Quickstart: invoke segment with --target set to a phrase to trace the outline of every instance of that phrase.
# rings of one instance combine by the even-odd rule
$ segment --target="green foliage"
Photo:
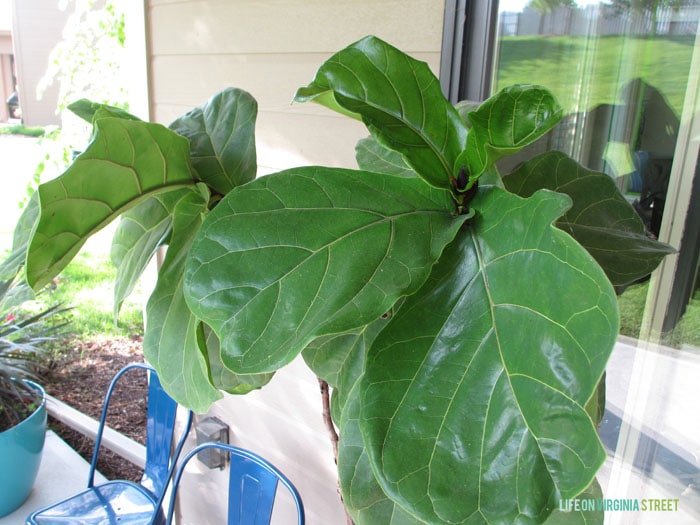
[[[50,306],[37,313],[28,312],[16,306],[17,298],[25,295],[21,289],[27,285],[18,280],[14,279],[0,281],[0,433],[20,422],[34,411],[37,400],[35,391],[23,380],[30,379],[37,379],[46,363],[46,353],[50,350],[55,339],[65,333],[66,322],[59,320],[66,310],[57,305]]]
[[[517,194],[526,197],[543,188],[567,194],[572,198],[573,205],[556,222],[557,226],[571,235],[591,254],[604,269],[612,284],[620,286],[632,283],[642,275],[648,275],[658,265],[660,255],[670,253],[674,250],[647,237],[644,226],[638,215],[619,192],[613,180],[606,175],[587,170],[561,152],[553,152],[524,163],[504,179],[505,188]]]
[[[499,40],[500,47],[497,85],[498,89],[525,82],[539,84],[551,90],[567,113],[588,111],[602,104],[622,104],[626,99],[622,89],[632,80],[639,78],[660,91],[677,116],[682,114],[686,86],[694,48],[695,35],[658,35],[651,37],[630,35],[580,36],[540,36],[525,36],[503,37]],[[586,63],[586,90],[580,90],[581,74],[571,74],[580,69],[582,63]]]
[[[567,215],[610,191],[595,174],[581,170],[569,160],[546,154],[538,160],[556,181],[573,176],[566,189],[536,177],[535,169],[508,176],[524,195],[513,194],[495,169],[494,162],[530,143],[555,126],[562,112],[551,94],[539,86],[523,85],[506,88],[480,106],[451,107],[428,67],[372,36],[338,52],[323,65],[310,85],[297,91],[297,101],[312,100],[363,121],[373,136],[357,145],[359,170],[318,167],[294,168],[254,180],[254,99],[240,90],[228,89],[166,128],[141,122],[107,108],[83,103],[77,107],[94,125],[94,140],[60,179],[39,188],[39,218],[28,213],[17,246],[28,245],[27,272],[30,283],[46,283],[61,271],[85,239],[115,217],[121,217],[112,252],[118,269],[115,304],[122,302],[157,249],[168,246],[155,290],[148,303],[144,350],[173,398],[202,412],[225,391],[241,394],[267,384],[273,373],[301,353],[309,366],[334,387],[332,415],[340,430],[339,471],[344,500],[356,523],[543,523],[561,498],[573,497],[589,487],[605,455],[585,406],[595,395],[618,331],[618,313],[614,290],[603,269],[578,241],[579,230],[596,232],[594,219],[584,214]],[[606,198],[595,214],[625,218],[601,230],[604,239],[638,234],[624,199]],[[627,280],[644,276],[669,250],[658,243],[643,243],[649,262],[624,275]],[[631,243],[625,256],[635,258],[635,245]]]
[[[112,295],[117,272],[114,266],[106,255],[93,253],[89,251],[81,251],[61,273],[59,277],[32,301],[24,304],[24,308],[33,311],[38,311],[55,303],[73,305],[65,317],[72,323],[72,336],[82,339],[98,337],[126,337],[143,333],[142,292],[140,287],[136,287],[133,294],[122,304],[118,321],[114,318]]]
[[[543,14],[550,13],[555,11],[560,8],[567,8],[565,7],[576,8],[576,0],[530,0],[528,7],[536,10]]]
[[[21,135],[31,137],[39,137],[44,136],[45,132],[46,132],[45,128],[37,126],[13,125],[7,126],[0,126],[0,134],[13,135]]]
[[[37,87],[39,96],[56,81],[59,83],[58,108],[61,113],[70,102],[78,97],[86,96],[98,102],[106,102],[126,104],[128,97],[123,78],[127,55],[125,49],[125,17],[119,2],[96,2],[92,0],[69,0],[73,7],[62,33],[63,39],[52,49],[47,69]]]

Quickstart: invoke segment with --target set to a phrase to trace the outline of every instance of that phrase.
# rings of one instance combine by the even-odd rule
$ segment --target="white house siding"
[[[12,38],[9,30],[4,30],[0,27],[0,122],[6,122],[9,116],[6,101],[14,91],[12,62],[11,58],[13,54]]]
[[[58,97],[58,86],[55,84],[45,90],[41,98],[37,96],[36,89],[48,66],[50,52],[61,39],[63,29],[70,11],[59,9],[57,1],[37,0],[13,0],[13,32],[15,63],[19,86],[18,90],[24,124],[30,125],[40,125],[59,124],[60,120],[56,112]]]
[[[258,159],[261,174],[299,165],[316,164],[339,166],[354,166],[354,142],[367,134],[363,126],[312,104],[291,104],[296,89],[309,83],[322,62],[339,49],[369,34],[374,34],[427,62],[438,72],[444,8],[444,0],[235,0],[182,1],[172,0],[149,0],[149,10],[151,95],[152,115],[156,121],[168,123],[192,107],[201,104],[217,91],[228,86],[236,86],[251,92],[260,105],[257,127]]]
[[[368,133],[362,125],[314,104],[291,104],[296,89],[309,83],[322,62],[343,47],[372,33],[426,62],[438,73],[444,10],[444,0],[148,0],[146,13],[149,51],[150,104],[152,120],[166,124],[229,85],[248,90],[258,101],[259,111],[256,134],[259,176],[294,166],[314,164],[354,167],[354,144]],[[337,492],[337,479],[329,440],[322,422],[319,388],[313,376],[300,359],[278,373],[268,387],[243,397],[228,396],[210,411],[232,427],[231,442],[257,452],[270,459],[290,477],[303,495],[309,525],[345,524],[344,516]],[[190,477],[190,489],[183,489],[181,502],[186,523],[219,523],[216,513],[224,507],[224,489],[216,484],[224,473],[209,471],[217,480],[205,481],[203,471],[195,467]]]

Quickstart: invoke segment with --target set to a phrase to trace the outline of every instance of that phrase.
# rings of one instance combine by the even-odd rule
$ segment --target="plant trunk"
[[[335,464],[338,465],[338,444],[339,438],[331,416],[330,403],[330,388],[327,382],[319,377],[317,379],[319,383],[322,400],[322,412],[323,420],[327,430],[332,446]],[[355,525],[344,503],[339,484],[338,486],[338,492],[346,514],[346,525]]]

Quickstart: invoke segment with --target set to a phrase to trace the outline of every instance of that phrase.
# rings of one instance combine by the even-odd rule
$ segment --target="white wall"
[[[148,0],[147,5],[151,119],[166,124],[203,102],[219,90],[232,85],[249,91],[260,103],[256,134],[259,175],[299,165],[317,164],[354,167],[354,144],[367,133],[363,125],[314,104],[290,104],[297,88],[309,84],[322,62],[343,47],[372,33],[431,65],[436,74],[439,66],[444,8],[444,0]],[[233,429],[231,442],[266,456],[290,477],[303,495],[309,525],[345,524],[345,518],[337,491],[337,478],[328,435],[322,423],[319,387],[314,377],[300,359],[278,373],[269,386],[243,397],[230,396],[215,405],[211,413],[226,421]],[[185,523],[201,524],[221,522],[214,509],[223,509],[223,473],[208,471],[194,464],[189,486],[180,494]]]
[[[344,524],[345,519],[337,488],[337,478],[330,440],[322,421],[322,407],[318,381],[299,358],[277,374],[265,388],[242,396],[229,396],[214,405],[209,414],[226,422],[231,429],[230,443],[260,454],[281,469],[290,479],[302,496],[309,525]],[[209,470],[196,461],[191,461],[178,496],[178,504],[182,517],[181,524],[198,525],[225,523],[227,471]],[[294,508],[290,501],[283,500],[283,505],[275,507],[273,524],[285,524],[296,523],[291,518]]]
[[[62,31],[70,12],[59,10],[57,1],[39,0],[13,0],[13,35],[15,62],[17,73],[20,103],[22,110],[23,121],[27,126],[40,125],[59,124],[60,120],[56,112],[58,97],[58,86],[54,85],[48,88],[40,99],[37,95],[36,89],[48,66],[49,55],[56,44],[62,39]]]
[[[354,142],[367,134],[362,125],[312,104],[291,104],[296,89],[309,83],[322,62],[339,49],[369,34],[374,34],[427,62],[438,72],[444,5],[443,0],[272,0],[263,2],[255,0],[217,0],[201,1],[149,0],[151,59],[150,63],[152,119],[167,124],[191,108],[204,102],[215,92],[227,86],[235,86],[250,91],[260,104],[257,128],[259,166],[262,174],[297,165],[320,164],[338,166],[354,166]]]

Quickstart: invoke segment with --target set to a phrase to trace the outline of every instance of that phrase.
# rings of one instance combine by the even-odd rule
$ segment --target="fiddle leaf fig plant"
[[[333,387],[331,415],[340,432],[338,471],[344,502],[356,524],[483,523],[544,523],[559,501],[595,488],[594,477],[605,456],[589,412],[619,329],[615,285],[645,276],[670,249],[645,237],[638,218],[612,185],[558,153],[547,153],[502,177],[495,164],[550,131],[563,112],[547,89],[526,84],[509,87],[480,105],[450,105],[429,67],[377,38],[369,36],[332,56],[296,95],[296,102],[314,101],[365,123],[371,136],[357,144],[358,169],[302,166],[255,179],[255,100],[242,90],[228,89],[167,127],[142,122],[114,109],[82,101],[75,112],[94,123],[94,140],[62,177],[39,188],[37,217],[27,243],[27,280],[38,287],[61,271],[89,235],[119,215],[112,256],[119,269],[115,291],[116,310],[158,249],[168,247],[148,306],[144,350],[173,398],[202,412],[225,391],[239,394],[265,385],[277,370],[298,357]],[[630,264],[643,253],[644,265]],[[623,254],[608,253],[619,244]]]

